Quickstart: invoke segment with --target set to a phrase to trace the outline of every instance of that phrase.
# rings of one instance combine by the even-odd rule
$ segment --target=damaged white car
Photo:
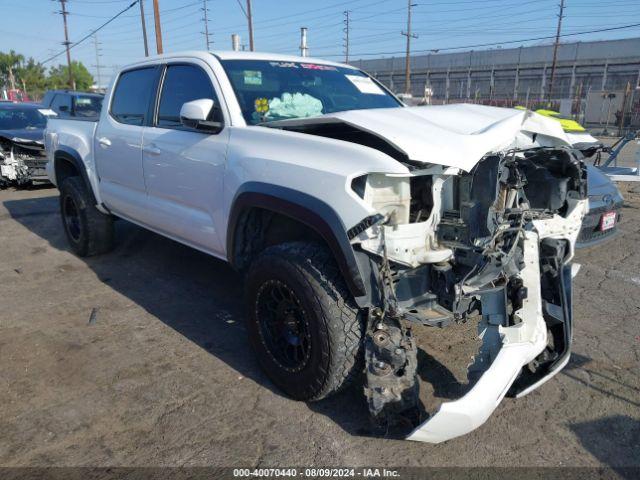
[[[50,110],[44,109],[35,104],[13,103],[0,103],[0,189],[10,186],[18,186],[27,185],[37,182],[49,182],[45,170],[46,162],[43,135],[48,116],[56,114]]]
[[[572,335],[571,281],[574,246],[587,208],[586,169],[558,123],[528,111],[466,105],[407,108],[374,79],[347,65],[303,58],[244,52],[188,52],[151,58],[123,69],[114,79],[98,123],[51,119],[46,134],[49,177],[59,186],[62,219],[69,243],[79,256],[106,252],[113,246],[113,218],[118,216],[225,260],[246,275],[249,338],[263,369],[277,386],[296,400],[320,400],[364,377],[364,390],[372,417],[381,431],[419,441],[441,442],[466,433],[483,424],[506,394],[521,396],[544,383],[568,362]],[[417,350],[412,327],[454,327],[462,321],[479,321],[483,343],[470,370],[475,383],[466,395],[425,416],[418,407]]]

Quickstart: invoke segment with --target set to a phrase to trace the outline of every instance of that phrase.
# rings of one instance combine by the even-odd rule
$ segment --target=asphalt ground
[[[117,222],[117,248],[110,254],[87,259],[76,258],[66,245],[58,212],[57,189],[45,188],[0,191],[0,466],[471,466],[640,467],[640,443],[640,183],[619,184],[626,200],[619,235],[606,245],[579,252],[575,260],[583,266],[574,284],[575,324],[573,358],[565,370],[541,388],[519,400],[506,398],[485,425],[468,435],[439,445],[367,437],[368,417],[362,389],[355,387],[327,401],[307,404],[283,397],[262,373],[249,349],[245,334],[242,279],[224,263],[124,221]],[[475,350],[475,326],[468,324],[447,329],[419,329],[421,392],[429,408],[460,395],[465,390],[466,368]]]

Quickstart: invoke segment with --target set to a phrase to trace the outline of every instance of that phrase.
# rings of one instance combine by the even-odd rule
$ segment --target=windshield
[[[46,117],[34,108],[18,108],[14,107],[10,108],[4,108],[0,107],[0,130],[43,129],[46,127]]]
[[[83,117],[98,117],[101,109],[103,98],[94,96],[75,96],[75,112],[76,116]]]
[[[397,107],[402,106],[395,98],[364,73],[356,69],[309,63],[254,60],[222,60],[222,64],[231,82],[247,124],[252,125],[267,121],[317,116],[328,113],[350,110]]]

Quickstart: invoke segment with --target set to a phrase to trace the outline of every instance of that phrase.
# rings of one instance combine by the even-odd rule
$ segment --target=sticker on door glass
[[[349,75],[345,75],[347,79],[351,81],[361,93],[370,94],[384,95],[384,91],[376,84],[375,84],[371,78],[365,76]]]
[[[247,85],[262,85],[262,72],[260,71],[245,71],[243,72],[244,76],[244,84]]]

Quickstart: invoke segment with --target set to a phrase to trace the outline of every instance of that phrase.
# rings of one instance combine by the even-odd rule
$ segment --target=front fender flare
[[[259,208],[271,211],[286,216],[307,226],[316,232],[325,241],[332,253],[351,293],[357,299],[367,294],[360,266],[356,260],[356,253],[349,241],[346,228],[338,214],[328,204],[317,198],[302,192],[284,187],[260,182],[247,182],[238,189],[231,206],[226,239],[228,260],[234,267],[234,244],[238,220],[244,212],[251,208]]]

